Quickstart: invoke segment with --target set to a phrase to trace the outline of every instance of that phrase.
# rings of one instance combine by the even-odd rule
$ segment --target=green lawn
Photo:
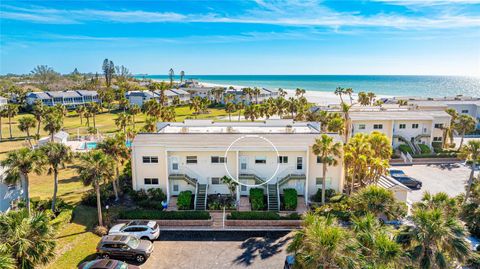
[[[97,221],[96,212],[96,208],[92,208],[78,205],[84,192],[92,188],[88,186],[86,188],[76,176],[75,162],[60,171],[59,178],[59,183],[58,196],[69,203],[76,206],[72,223],[68,224],[60,230],[58,236],[57,259],[44,268],[76,268],[81,261],[91,258],[95,252],[95,248],[100,238],[91,232]],[[17,126],[19,118],[28,114],[20,114],[12,119],[12,132],[13,140],[9,140],[9,129],[8,120],[3,118],[1,127],[3,140],[0,144],[0,160],[4,158],[7,152],[29,145],[25,139],[25,133],[19,131]],[[43,199],[50,199],[53,193],[53,176],[45,173],[41,175],[32,174],[30,177],[30,187],[31,197],[37,197]],[[101,133],[116,133],[118,129],[115,124],[116,112],[110,113],[107,112],[96,115],[96,126]],[[73,136],[77,134],[77,129],[81,136],[87,134],[87,129],[84,118],[83,126],[75,112],[69,112],[69,114],[64,120],[64,130],[68,132]],[[229,115],[222,109],[217,109],[211,108],[207,114],[202,114],[197,116],[198,119],[214,119],[218,117],[223,117]],[[188,106],[176,107],[176,121],[182,121],[188,117],[193,119],[194,116]],[[140,114],[136,116],[136,128],[139,129],[144,126],[145,118],[145,114]],[[45,131],[41,130],[40,135],[43,137],[48,135]],[[36,129],[30,133],[36,133]]]

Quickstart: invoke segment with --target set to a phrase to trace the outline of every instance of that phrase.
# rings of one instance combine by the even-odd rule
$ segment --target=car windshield
[[[139,243],[139,239],[135,238],[136,237],[132,237],[128,240],[127,244],[129,247],[134,249],[138,247]]]
[[[128,269],[128,264],[127,264],[123,262],[119,262],[115,268],[116,269]]]

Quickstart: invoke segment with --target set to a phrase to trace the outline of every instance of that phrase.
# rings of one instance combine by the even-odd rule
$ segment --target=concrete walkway
[[[249,201],[249,198],[247,197],[241,197],[239,203],[239,209],[237,210],[242,211],[251,211],[251,205]]]
[[[177,197],[170,197],[169,203],[167,208],[166,211],[175,211],[179,210],[177,208]]]

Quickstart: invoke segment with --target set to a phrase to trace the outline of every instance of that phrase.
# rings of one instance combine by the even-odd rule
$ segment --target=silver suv
[[[154,221],[144,220],[136,220],[131,222],[118,224],[112,227],[109,231],[109,235],[122,234],[134,235],[138,238],[148,240],[155,240],[159,237],[160,231],[158,224]]]
[[[138,239],[137,237],[129,235],[108,235],[103,237],[97,246],[97,254],[104,259],[108,259],[111,257],[122,259],[133,259],[140,263],[142,263],[150,256],[153,251],[153,245],[151,241]]]

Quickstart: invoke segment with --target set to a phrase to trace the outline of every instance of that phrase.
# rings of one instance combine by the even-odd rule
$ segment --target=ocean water
[[[480,77],[442,76],[395,76],[373,75],[190,75],[186,74],[186,79],[193,78],[203,82],[213,83],[227,85],[254,86],[258,87],[291,89],[302,88],[307,90],[332,92],[338,87],[353,88],[355,92],[366,91],[370,91],[377,94],[395,96],[409,96],[438,97],[460,95],[480,97]],[[149,75],[145,78],[164,80],[168,80],[168,76],[164,75]],[[144,76],[136,76],[141,79]],[[178,75],[174,79],[179,80]]]

